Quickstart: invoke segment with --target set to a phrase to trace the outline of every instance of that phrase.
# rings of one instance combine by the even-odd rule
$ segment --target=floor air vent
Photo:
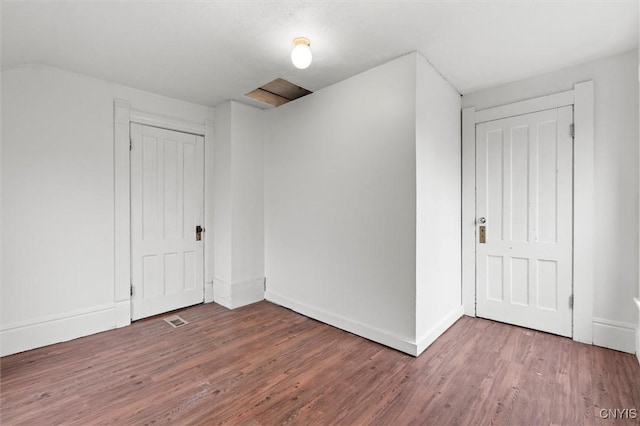
[[[173,327],[176,328],[183,326],[188,324],[189,323],[177,315],[174,315],[164,318],[164,322],[165,321]]]

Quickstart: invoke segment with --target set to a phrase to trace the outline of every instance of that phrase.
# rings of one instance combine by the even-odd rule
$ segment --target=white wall
[[[4,192],[2,165],[3,150],[2,143],[2,99],[4,99],[2,93],[2,80],[3,82],[2,73],[2,48],[0,48],[0,305],[1,307],[4,299],[4,292],[2,282],[4,257],[2,252],[4,245],[1,241],[4,241],[4,235],[3,231],[4,227],[3,213],[4,209],[2,208],[4,201],[3,191]],[[0,2],[0,22],[2,22],[2,2]],[[0,46],[2,46],[2,31],[0,31]],[[0,338],[0,356],[2,353],[2,342]],[[2,324],[2,318],[0,315],[0,324]]]
[[[264,299],[264,212],[263,189],[263,146],[264,134],[263,111],[234,101],[228,101],[216,107],[216,122],[214,140],[215,147],[214,160],[215,187],[214,194],[214,301],[230,308],[234,308]]]
[[[637,358],[640,363],[640,312],[638,315],[638,325],[636,329],[636,344],[635,349]],[[638,290],[640,295],[640,260],[639,263],[639,277],[638,284],[639,288]],[[636,299],[636,303],[639,310],[640,310],[640,298]],[[640,66],[640,64],[638,70],[638,79],[640,83]],[[639,127],[640,125],[640,109],[639,107],[638,122]],[[640,229],[640,213],[639,214],[639,231]],[[638,54],[640,57],[640,46],[638,50]],[[639,99],[640,97],[640,84],[639,85]],[[640,137],[638,142],[640,146]],[[640,181],[639,183],[639,190],[640,188]],[[640,205],[638,210],[640,211]],[[640,147],[639,152],[640,154]],[[640,39],[640,33],[639,36]],[[639,160],[640,163],[640,157]],[[640,234],[639,237],[640,240]]]
[[[419,353],[462,315],[461,290],[461,133],[460,122],[461,96],[421,55],[417,55],[416,142],[416,293],[416,333]]]
[[[638,238],[639,234],[638,203],[639,191],[638,178],[638,51],[627,53],[546,74],[537,77],[484,90],[463,96],[463,107],[474,106],[477,110],[572,89],[575,83],[590,80],[594,80],[595,96],[595,187],[595,221],[594,240],[597,244],[594,268],[594,325],[593,334],[594,344],[630,352],[634,352],[634,330],[639,317],[633,303],[633,297],[638,295],[638,279],[639,261]]]
[[[0,31],[0,307],[4,298],[4,292],[2,283],[3,271],[3,245],[1,242],[4,241],[3,234],[4,225],[3,214],[3,205],[4,201],[3,190],[3,184],[2,159],[3,155],[2,130],[2,101],[3,97],[2,86],[3,77],[2,56],[2,31]],[[2,2],[0,2],[0,23],[2,19]],[[2,353],[2,343],[0,339],[0,356]]]
[[[268,112],[265,151],[265,230],[267,299],[328,323],[416,356],[462,314],[460,295],[460,97],[421,55],[413,53],[321,90],[313,94]]]
[[[216,107],[215,111],[214,142],[214,198],[213,202],[214,246],[213,252],[214,262],[214,290],[216,280],[226,283],[231,283],[231,249],[232,245],[231,236],[231,224],[232,220],[231,213],[231,125],[231,102],[227,102]]]
[[[232,101],[232,193],[233,197],[232,212],[232,227],[233,237],[232,256],[233,260],[232,269],[233,282],[243,282],[255,279],[259,279],[262,288],[264,277],[264,166],[263,145],[264,139],[263,110]]]
[[[114,98],[126,99],[136,109],[201,123],[212,116],[211,109],[119,86],[95,79],[47,67],[28,66],[3,71],[2,126],[2,225],[4,230],[2,245],[4,267],[2,271],[1,350],[3,355],[115,327],[114,289]]]
[[[265,153],[265,266],[267,281],[266,298],[323,321],[403,350],[415,342],[415,114],[416,67],[414,55],[407,55],[268,112]]]

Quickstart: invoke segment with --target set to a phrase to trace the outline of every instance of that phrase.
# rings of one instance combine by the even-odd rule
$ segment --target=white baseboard
[[[417,357],[417,347],[415,343],[398,336],[393,335],[369,326],[327,311],[298,302],[274,293],[266,290],[265,295],[266,300],[322,322],[392,348]]]
[[[237,283],[229,283],[220,280],[214,279],[213,284],[213,301],[229,309],[233,309],[260,301],[264,299],[264,277],[261,277]]]
[[[209,282],[206,282],[204,286],[204,303],[209,303],[214,302],[214,286],[213,281]]]
[[[5,325],[0,332],[0,357],[32,349],[89,335],[115,328],[117,316],[115,303],[66,313],[61,315],[44,317],[38,319]]]
[[[620,351],[631,353],[636,352],[635,346],[636,336],[636,325],[634,324],[593,317],[593,345],[604,347]]]
[[[128,300],[119,301],[115,303],[115,325],[117,328],[127,326],[131,324],[131,303],[130,299],[126,299]]]
[[[464,315],[464,306],[459,306],[453,310],[428,331],[422,337],[418,339],[417,348],[417,355],[419,355],[459,319]]]

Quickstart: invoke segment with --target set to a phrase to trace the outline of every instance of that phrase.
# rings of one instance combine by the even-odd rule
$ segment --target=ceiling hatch
[[[259,102],[266,103],[277,107],[284,104],[312,93],[312,92],[281,78],[278,78],[244,95]]]

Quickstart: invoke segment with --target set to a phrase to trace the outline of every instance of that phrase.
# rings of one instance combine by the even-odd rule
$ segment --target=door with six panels
[[[570,299],[572,292],[572,168],[573,139],[571,133],[573,110],[571,106],[559,108],[482,123],[476,124],[476,312],[477,316],[566,336],[572,336],[572,311]]]
[[[204,292],[203,265],[203,242],[200,227],[203,223],[204,187],[204,139],[200,136],[131,123],[131,187],[132,295],[132,320],[139,319],[203,302]]]

